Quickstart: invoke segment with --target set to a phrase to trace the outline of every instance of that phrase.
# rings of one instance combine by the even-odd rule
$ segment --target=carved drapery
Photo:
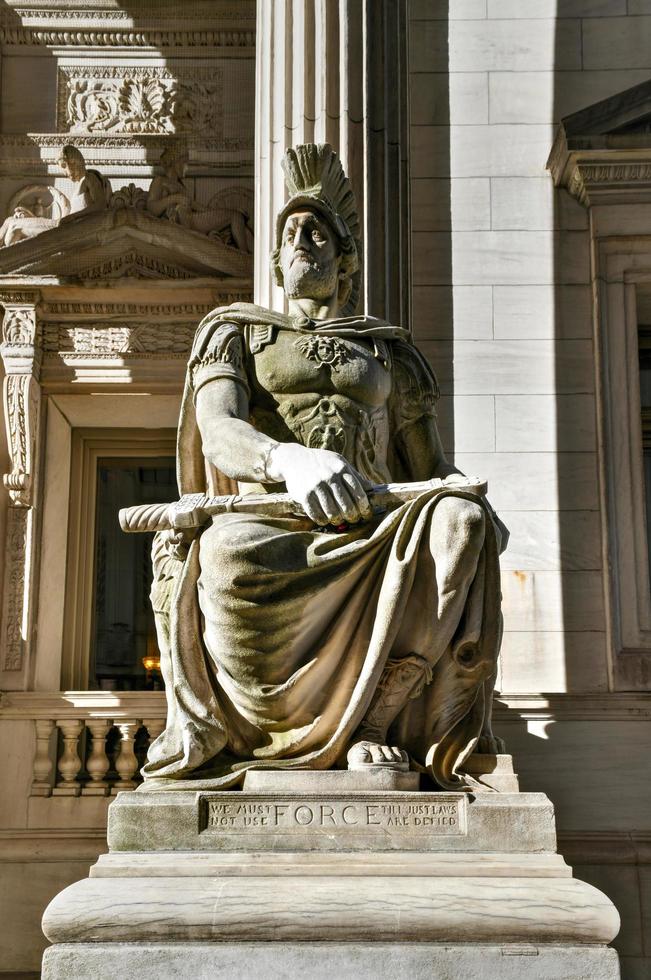
[[[0,350],[5,370],[3,387],[4,405],[10,468],[2,479],[10,499],[7,517],[5,549],[6,556],[2,611],[2,659],[0,663],[4,687],[22,686],[28,667],[34,609],[36,526],[37,470],[41,399],[40,378],[41,356],[36,309],[38,293],[29,291],[0,294],[0,301],[4,308]]]
[[[355,192],[361,220],[364,255],[362,302],[363,311],[408,326],[408,156],[405,0],[269,0],[258,4],[256,92],[256,189],[255,298],[258,303],[280,309],[284,300],[282,290],[272,284],[268,257],[273,246],[275,216],[286,200],[280,161],[287,147],[304,142],[328,142],[337,150]]]

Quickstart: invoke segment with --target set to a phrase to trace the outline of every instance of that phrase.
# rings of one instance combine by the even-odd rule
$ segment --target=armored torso
[[[279,442],[299,442],[310,448],[324,448],[340,453],[366,478],[376,483],[405,477],[394,451],[405,430],[425,415],[433,416],[438,389],[430,367],[409,340],[406,331],[367,317],[314,322],[305,317],[296,319],[247,304],[238,304],[211,312],[198,328],[188,366],[189,385],[194,394],[205,384],[223,377],[242,385],[248,396],[249,422],[260,431]]]
[[[255,351],[256,344],[249,342],[247,373],[251,387],[251,421],[258,429],[279,440],[299,442],[310,448],[330,449],[344,456],[368,479],[378,482],[391,478],[386,463],[389,434],[388,403],[392,388],[390,355],[388,345],[380,341],[285,330],[274,330],[274,336]]]

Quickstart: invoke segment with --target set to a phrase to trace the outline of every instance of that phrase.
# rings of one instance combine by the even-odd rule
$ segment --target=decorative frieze
[[[185,318],[198,320],[214,308],[215,303],[185,303],[151,304],[128,302],[96,302],[48,301],[41,304],[40,309],[42,317],[72,318],[109,316],[148,317],[156,318],[159,324],[161,318]],[[5,298],[12,294],[1,292],[0,302],[4,302]],[[238,294],[238,298],[227,302],[234,302],[244,300],[244,296]]]
[[[164,354],[186,354],[190,349],[196,328],[197,320],[187,322],[160,322],[154,321],[135,324],[129,322],[106,325],[101,323],[78,325],[66,322],[48,322],[43,324],[43,353],[79,353],[98,356],[140,352]]]
[[[174,147],[187,151],[189,167],[194,175],[219,176],[222,171],[232,173],[234,169],[242,169],[248,176],[253,160],[253,138],[244,131],[240,134],[216,133],[210,130],[193,132],[173,133],[104,133],[92,132],[57,134],[35,133],[28,136],[9,134],[0,135],[0,175],[14,176],[18,173],[32,176],[35,183],[46,175],[59,173],[58,161],[63,142],[76,146],[82,152],[87,166],[98,168],[112,167],[127,175],[139,172],[148,177],[152,174],[152,161],[157,160],[165,148]]]
[[[163,47],[252,48],[255,42],[255,0],[193,0],[193,4],[184,4],[182,12],[178,6],[150,2],[134,6],[130,9],[110,9],[103,5],[72,6],[68,3],[48,2],[39,6],[19,6],[12,0],[10,10],[6,10],[0,21],[0,38],[5,45],[79,46],[90,47],[150,47],[157,50]]]
[[[23,46],[33,45],[46,46],[89,46],[115,48],[120,47],[138,47],[158,49],[162,47],[204,47],[213,50],[217,48],[253,49],[255,44],[255,32],[250,30],[237,31],[221,30],[135,30],[131,29],[101,30],[91,28],[67,30],[52,30],[4,25],[0,29],[0,44]]]
[[[223,72],[219,66],[196,67],[184,74],[174,73],[164,66],[107,66],[68,66],[59,68],[57,125],[60,131],[76,133],[96,132],[134,134],[193,134],[207,131],[219,136],[223,129]]]

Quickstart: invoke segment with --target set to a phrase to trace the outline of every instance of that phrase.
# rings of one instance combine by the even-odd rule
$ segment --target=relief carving
[[[45,353],[68,353],[94,355],[113,355],[123,353],[136,353],[187,354],[190,350],[195,330],[194,320],[186,323],[170,322],[148,322],[135,325],[128,323],[105,325],[101,324],[80,326],[69,323],[49,322],[43,325],[43,348]]]
[[[67,209],[65,214],[61,213],[65,197],[53,188],[44,188],[52,194],[51,216],[45,215],[45,209],[40,200],[35,210],[22,206],[14,207],[12,214],[10,201],[10,213],[0,227],[0,246],[10,246],[25,239],[35,237],[45,231],[50,230],[84,212],[90,212],[104,209],[108,206],[112,195],[110,183],[107,178],[96,170],[86,168],[84,157],[78,149],[70,144],[62,148],[59,164],[74,185],[74,192],[69,201],[65,198]],[[19,195],[35,191],[32,184],[20,191]]]
[[[7,374],[4,383],[5,417],[9,451],[11,463],[11,471],[4,476],[3,482],[9,493],[12,503],[17,507],[30,507],[32,500],[33,473],[35,460],[35,446],[40,400],[40,386],[31,374]]]
[[[164,174],[154,177],[147,192],[132,182],[114,192],[108,179],[99,171],[86,167],[85,159],[77,147],[70,144],[62,148],[59,164],[76,186],[70,200],[54,186],[30,184],[20,189],[9,202],[9,214],[0,227],[0,246],[10,246],[58,227],[85,212],[134,209],[203,234],[247,255],[253,251],[253,194],[250,188],[236,184],[221,189],[205,204],[198,201],[182,179],[188,154],[169,145],[160,157]],[[86,277],[133,275],[143,277],[160,275],[165,278],[186,278],[186,273],[167,264],[128,253],[101,264],[97,276],[92,270]],[[152,93],[129,91],[135,110],[143,117],[155,106]],[[183,108],[179,101],[179,114],[204,111],[196,106]],[[204,114],[202,127],[212,127],[212,118]],[[206,97],[206,105],[210,102],[207,89],[197,83]]]
[[[5,671],[18,671],[22,669],[24,656],[23,625],[24,590],[25,586],[25,566],[28,526],[28,509],[10,506],[7,516],[6,546],[7,564],[6,568],[5,597],[3,614],[4,634],[2,647],[4,651],[2,666]]]
[[[164,173],[153,178],[147,198],[147,209],[152,215],[219,239],[245,253],[251,253],[253,246],[253,195],[248,189],[235,185],[221,190],[205,205],[195,200],[183,179],[187,155],[173,148],[164,150],[159,161]]]
[[[2,335],[3,343],[13,345],[34,345],[36,332],[36,318],[35,307],[14,307],[6,306],[2,327]]]
[[[187,134],[206,132],[221,133],[223,120],[222,93],[222,74],[219,68],[195,68],[190,76],[178,78],[166,68],[158,66],[96,67],[67,67],[60,69],[59,90],[58,129],[74,133]]]

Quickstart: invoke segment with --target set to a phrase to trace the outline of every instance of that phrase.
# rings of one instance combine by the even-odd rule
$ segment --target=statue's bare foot
[[[354,743],[349,750],[347,755],[348,769],[352,770],[365,769],[369,767],[380,767],[408,771],[409,765],[407,753],[395,746],[389,746],[369,740],[361,740]]]
[[[506,751],[506,745],[503,739],[491,733],[487,734],[482,734],[478,739],[473,752],[480,754],[504,754]]]

